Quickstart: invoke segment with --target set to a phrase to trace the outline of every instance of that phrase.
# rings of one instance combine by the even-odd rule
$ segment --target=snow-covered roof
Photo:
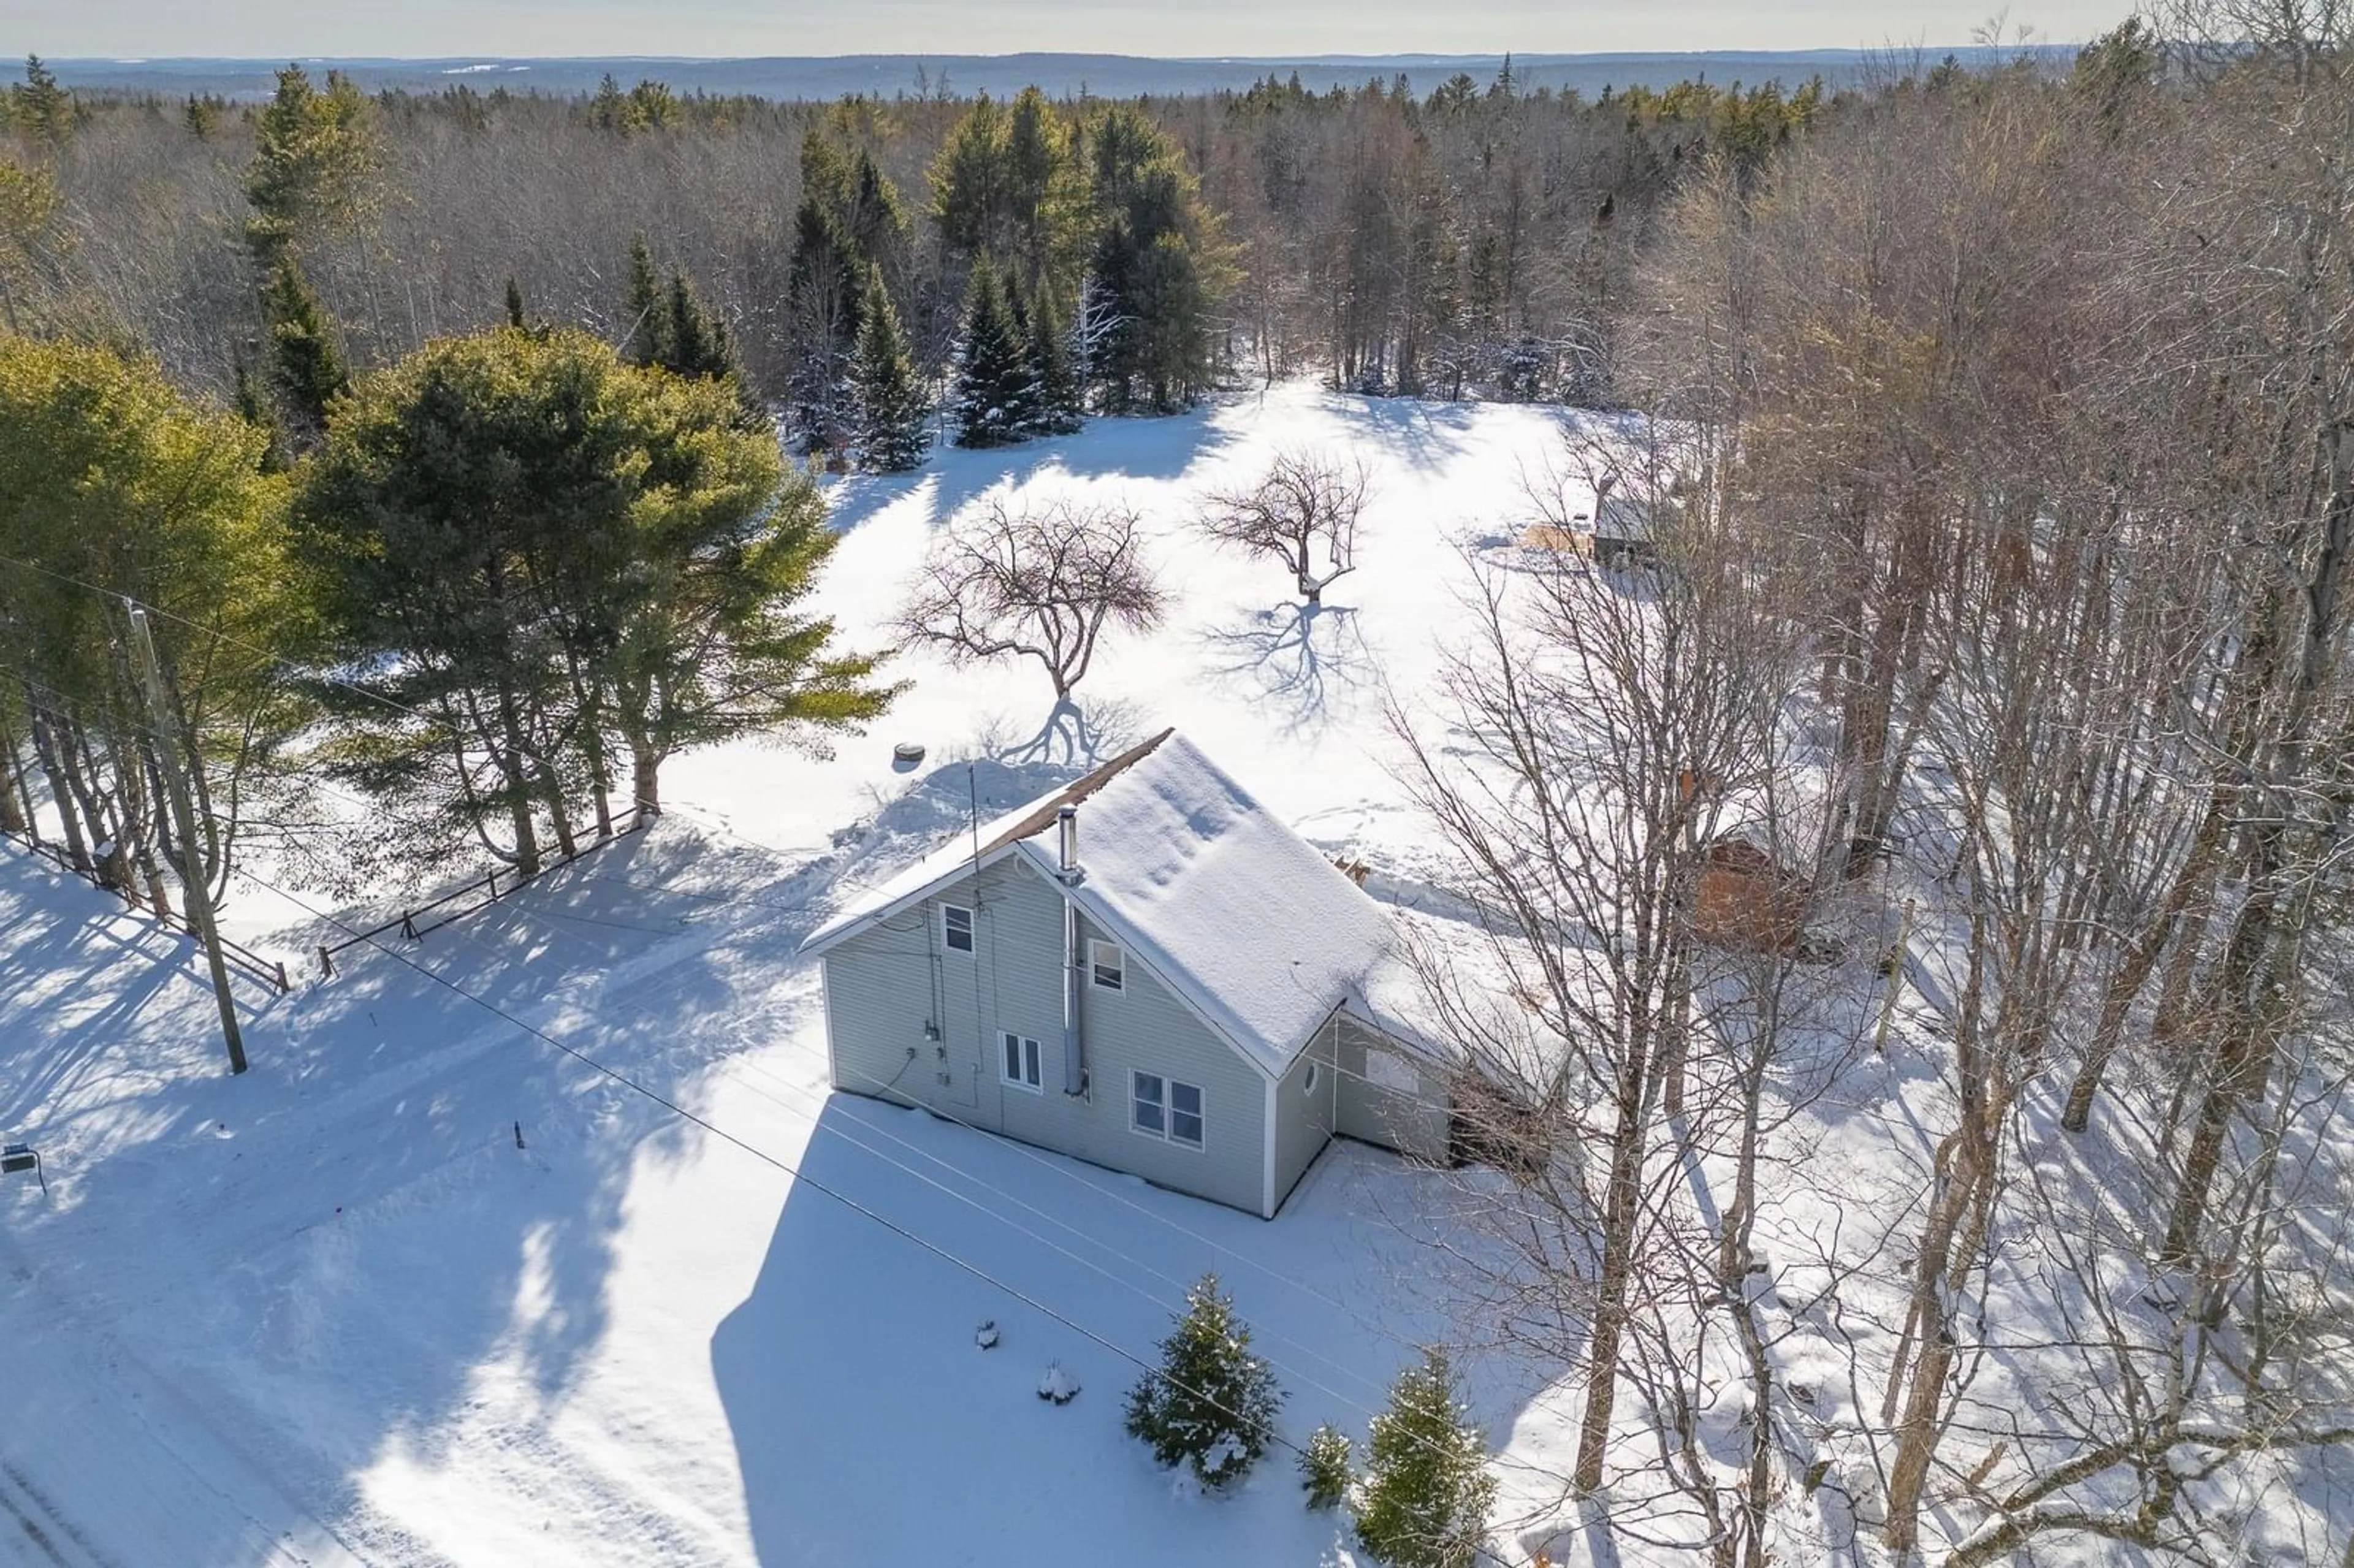
[[[959,838],[853,903],[807,939],[803,952],[822,951],[923,896],[938,885],[1009,854],[1019,856],[1118,939],[1236,1047],[1270,1073],[1284,1070],[1324,1020],[1390,952],[1395,937],[1384,910],[1184,737],[1165,732],[1080,779]],[[1078,805],[1078,861],[1084,874],[1074,886],[1060,883],[1055,825],[1062,805]]]

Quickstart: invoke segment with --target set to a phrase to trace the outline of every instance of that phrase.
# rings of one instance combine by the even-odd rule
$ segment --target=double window
[[[1011,1032],[1001,1034],[1001,1077],[1003,1084],[1042,1093],[1041,1045],[1036,1039],[1020,1036]]]
[[[1196,1150],[1203,1148],[1205,1128],[1204,1091],[1198,1086],[1143,1072],[1132,1073],[1131,1125],[1134,1131]]]
[[[976,950],[976,934],[973,910],[969,907],[944,904],[941,907],[942,937],[945,947],[950,950],[970,953]]]
[[[1117,992],[1124,991],[1124,959],[1121,948],[1111,942],[1094,940],[1089,943],[1091,983],[1097,989]]]

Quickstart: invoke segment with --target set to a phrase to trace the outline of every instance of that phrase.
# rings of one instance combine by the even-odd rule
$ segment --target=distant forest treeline
[[[1320,372],[1340,387],[1444,396],[1605,399],[1610,322],[1648,225],[1681,175],[1718,154],[1753,167],[1776,145],[1869,95],[1690,84],[1586,99],[1516,87],[1509,66],[1489,81],[1461,76],[1418,98],[1402,79],[1320,94],[1272,79],[1245,92],[1122,103],[854,99],[824,104],[676,95],[652,82],[566,101],[472,88],[365,97],[336,81],[300,82],[322,109],[294,178],[323,183],[301,221],[302,270],[354,367],[388,363],[427,340],[500,320],[511,279],[535,315],[623,341],[631,240],[644,235],[660,267],[682,270],[731,335],[751,387],[772,400],[828,375],[849,320],[813,325],[810,272],[848,263],[821,231],[849,217],[832,183],[872,172],[868,198],[885,204],[880,263],[919,372],[936,381],[954,355],[977,253],[1002,250],[1070,325],[1124,193],[1108,188],[1157,157],[1173,171],[1194,313],[1198,359],[1179,383]],[[245,247],[270,105],[65,94],[38,71],[10,101],[15,177],[46,191],[10,208],[11,313],[19,323],[96,332],[150,348],[184,386],[228,390],[239,355],[259,361],[270,324]]]

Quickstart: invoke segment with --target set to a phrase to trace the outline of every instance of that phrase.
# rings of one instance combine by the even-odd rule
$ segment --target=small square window
[[[950,905],[942,906],[943,941],[946,947],[952,950],[970,953],[976,949],[974,914],[971,908]]]
[[[1035,1091],[1042,1088],[1042,1052],[1038,1040],[1006,1033],[1002,1034],[1001,1080],[1005,1084]]]
[[[1124,991],[1124,957],[1121,948],[1111,942],[1090,941],[1090,968],[1092,983],[1096,988],[1117,992]]]

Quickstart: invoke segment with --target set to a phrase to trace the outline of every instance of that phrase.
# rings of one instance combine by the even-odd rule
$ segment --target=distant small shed
[[[1746,951],[1787,951],[1800,945],[1811,890],[1808,879],[1776,862],[1766,851],[1743,835],[1722,836],[1709,846],[1699,882],[1692,929],[1700,940],[1714,947]]]
[[[1596,482],[1594,510],[1575,514],[1564,525],[1548,523],[1534,524],[1523,531],[1521,543],[1528,548],[1578,552],[1608,567],[1649,566],[1659,558],[1662,531],[1681,511],[1673,484],[1663,493],[1652,496],[1641,487],[1622,487],[1617,474],[1607,474]]]

